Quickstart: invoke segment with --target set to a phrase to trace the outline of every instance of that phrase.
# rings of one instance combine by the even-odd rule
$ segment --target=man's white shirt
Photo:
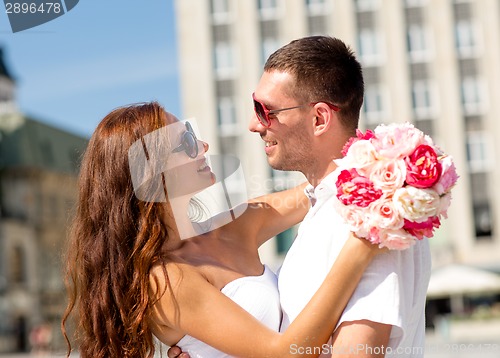
[[[408,249],[402,251],[394,250],[377,256],[365,271],[338,324],[363,319],[393,325],[389,345],[385,349],[386,354],[401,357],[422,357],[425,338],[425,307],[426,295],[431,269],[431,258],[428,240],[424,239]],[[278,283],[283,314],[281,331],[285,330],[310,300],[325,278],[349,235],[349,229],[335,209],[333,200],[336,200],[335,176],[332,172],[315,188],[309,186],[304,190],[314,204],[300,225],[297,237],[287,254],[279,272]],[[359,347],[344,347],[341,349],[362,349]],[[370,347],[375,350],[381,347]]]

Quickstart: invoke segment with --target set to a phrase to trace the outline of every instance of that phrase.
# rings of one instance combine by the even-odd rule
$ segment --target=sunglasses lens
[[[268,127],[270,126],[270,122],[267,117],[264,109],[261,103],[255,100],[254,101],[254,109],[257,116],[262,125],[266,126],[264,127]]]
[[[198,144],[196,138],[192,132],[185,132],[183,142],[184,148],[187,155],[191,158],[196,158],[198,154]]]

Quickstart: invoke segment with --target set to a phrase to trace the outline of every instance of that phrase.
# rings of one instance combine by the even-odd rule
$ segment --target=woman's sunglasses
[[[308,106],[313,106],[318,103],[322,102],[327,104],[331,108],[335,111],[339,111],[340,109],[339,107],[330,103],[321,101],[319,102],[313,102],[308,104],[291,107],[271,110],[267,109],[265,105],[261,102],[255,98],[255,92],[252,95],[254,106],[254,111],[259,121],[263,126],[267,128],[271,126],[271,120],[269,117],[270,114],[274,114],[283,111],[300,108]]]
[[[191,125],[189,122],[185,122],[186,130],[182,135],[181,144],[172,150],[173,153],[184,151],[190,158],[197,158],[199,151],[197,138]]]

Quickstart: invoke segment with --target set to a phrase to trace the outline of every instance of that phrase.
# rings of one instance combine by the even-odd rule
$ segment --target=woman
[[[324,283],[304,310],[285,333],[277,333],[280,322],[279,300],[275,277],[259,260],[258,249],[265,241],[302,220],[307,210],[307,200],[301,187],[251,200],[245,211],[235,220],[209,231],[191,222],[188,212],[193,194],[213,184],[214,175],[206,164],[205,155],[209,145],[196,139],[190,128],[154,102],[115,109],[101,121],[91,139],[81,165],[79,201],[66,260],[69,303],[61,324],[71,350],[65,327],[70,314],[75,313],[81,357],[152,357],[155,349],[153,335],[166,345],[176,345],[193,356],[208,357],[274,357],[299,356],[290,346],[308,348],[319,347],[327,341],[364,270],[374,256],[381,251],[365,241],[350,237]],[[289,201],[294,197],[297,205],[278,205]]]

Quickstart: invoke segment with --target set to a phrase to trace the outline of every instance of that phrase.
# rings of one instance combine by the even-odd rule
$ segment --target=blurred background
[[[361,118],[361,129],[373,128],[381,123],[409,121],[434,138],[435,142],[454,158],[460,176],[448,217],[431,241],[433,268],[427,303],[427,357],[500,357],[500,191],[494,189],[500,181],[500,170],[495,164],[500,155],[500,97],[500,0],[158,0],[132,4],[111,0],[78,4],[70,13],[36,28],[13,35],[4,12],[0,20],[0,357],[25,355],[60,356],[65,347],[59,328],[65,301],[60,259],[75,200],[79,159],[95,126],[105,114],[119,105],[156,99],[179,118],[196,117],[202,138],[207,141],[213,154],[232,154],[240,158],[245,174],[246,190],[252,196],[283,189],[303,181],[302,174],[270,170],[258,135],[249,133],[246,126],[253,113],[251,95],[261,75],[264,62],[273,51],[297,37],[322,34],[338,37],[350,44],[362,64],[365,78],[365,98]],[[264,262],[277,270],[298,229],[294,227],[269,241],[260,251]],[[238,184],[228,190],[241,190]]]

